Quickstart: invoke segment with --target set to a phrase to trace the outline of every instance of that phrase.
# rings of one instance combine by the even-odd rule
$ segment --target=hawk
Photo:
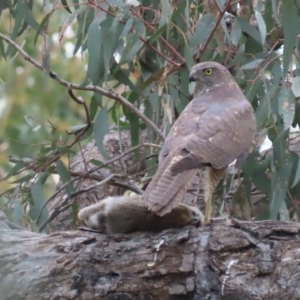
[[[187,190],[199,167],[204,169],[204,198],[206,203],[205,222],[210,223],[212,194],[229,164],[236,160],[240,162],[246,158],[256,130],[256,123],[253,108],[234,79],[226,68],[217,62],[203,62],[192,67],[188,81],[196,83],[194,97],[177,119],[171,129],[159,154],[159,166],[157,172],[142,196],[146,206],[152,211],[161,216],[167,214],[182,201]]]

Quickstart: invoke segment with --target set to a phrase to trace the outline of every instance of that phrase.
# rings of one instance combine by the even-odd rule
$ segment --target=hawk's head
[[[233,80],[232,76],[226,68],[220,64],[216,62],[205,62],[197,64],[196,65],[192,67],[189,77],[189,81],[192,82],[196,82],[197,85],[200,84],[202,88],[211,87],[215,85],[218,86],[222,85],[225,83],[231,83]]]

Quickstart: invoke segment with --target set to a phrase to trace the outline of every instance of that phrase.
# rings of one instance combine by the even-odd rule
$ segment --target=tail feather
[[[168,213],[181,202],[185,194],[188,187],[197,171],[196,169],[188,170],[175,174],[171,171],[172,165],[178,160],[182,158],[178,157],[166,157],[162,164],[159,168],[156,174],[148,186],[143,196],[143,200],[146,202],[146,206],[152,211],[161,216]]]

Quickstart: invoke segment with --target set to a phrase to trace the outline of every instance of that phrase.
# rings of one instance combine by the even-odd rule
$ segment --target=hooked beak
[[[189,83],[196,81],[196,79],[195,74],[192,73],[190,74],[188,80],[189,78]]]

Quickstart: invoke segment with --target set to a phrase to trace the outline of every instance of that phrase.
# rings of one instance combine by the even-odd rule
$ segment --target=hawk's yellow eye
[[[212,73],[212,69],[210,68],[206,69],[204,71],[206,75],[211,75]]]

